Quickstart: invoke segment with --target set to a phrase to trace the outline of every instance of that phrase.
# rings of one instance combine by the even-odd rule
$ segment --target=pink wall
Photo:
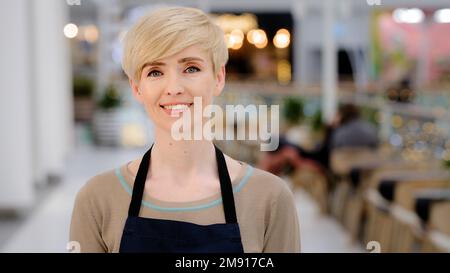
[[[422,39],[429,38],[429,61],[430,65],[429,69],[431,81],[439,76],[438,69],[436,64],[438,60],[446,59],[450,59],[450,24],[441,24],[433,22],[429,24],[427,33],[423,33],[421,24],[399,24],[394,21],[390,13],[385,13],[379,17],[379,21],[378,21],[381,45],[382,50],[385,52],[389,52],[400,46],[405,49],[408,56],[416,60],[420,52]]]

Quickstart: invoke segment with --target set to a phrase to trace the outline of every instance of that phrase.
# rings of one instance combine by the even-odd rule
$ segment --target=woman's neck
[[[155,140],[151,155],[151,160],[150,173],[153,178],[168,178],[173,181],[178,181],[181,183],[185,180],[199,176],[217,176],[217,166],[215,158],[215,151],[213,143],[210,141],[204,140],[174,141],[168,132],[157,130],[155,133]]]

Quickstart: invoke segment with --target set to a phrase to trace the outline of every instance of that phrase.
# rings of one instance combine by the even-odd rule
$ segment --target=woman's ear
[[[225,83],[225,75],[226,77],[225,65],[221,65],[221,66],[217,74],[216,75],[216,85],[214,91],[214,96],[219,96],[223,90]]]
[[[133,79],[129,79],[130,86],[132,90],[134,96],[138,102],[142,104],[143,102],[143,98],[142,93],[139,89],[138,85],[135,83]]]

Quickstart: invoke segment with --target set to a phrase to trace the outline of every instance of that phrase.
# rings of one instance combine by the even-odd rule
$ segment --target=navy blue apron
[[[243,248],[241,240],[240,231],[236,215],[235,206],[231,182],[223,153],[215,146],[215,151],[218,168],[223,205],[226,223],[220,223],[209,225],[201,225],[185,222],[160,219],[156,219],[139,217],[143,194],[150,161],[152,146],[145,154],[140,164],[138,172],[134,183],[132,197],[129,208],[128,215],[123,232],[120,247],[120,252],[126,253],[135,252],[182,253],[243,253]]]

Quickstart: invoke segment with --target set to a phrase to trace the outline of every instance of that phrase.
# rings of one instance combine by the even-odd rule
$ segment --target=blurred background
[[[142,155],[153,140],[153,127],[142,108],[133,99],[127,79],[121,69],[121,42],[128,28],[144,13],[165,5],[181,5],[199,8],[210,14],[224,30],[230,56],[227,66],[227,84],[223,93],[215,102],[220,105],[231,104],[280,105],[280,147],[274,152],[260,152],[260,141],[217,141],[218,145],[229,155],[280,176],[291,188],[295,197],[300,221],[302,252],[450,252],[450,11],[450,3],[444,0],[295,0],[150,1],[140,0],[3,0],[0,12],[0,33],[3,41],[0,45],[0,128],[0,252],[65,252],[74,198],[80,187],[93,175],[115,168]],[[228,122],[225,126],[239,128],[252,120],[245,119]]]

